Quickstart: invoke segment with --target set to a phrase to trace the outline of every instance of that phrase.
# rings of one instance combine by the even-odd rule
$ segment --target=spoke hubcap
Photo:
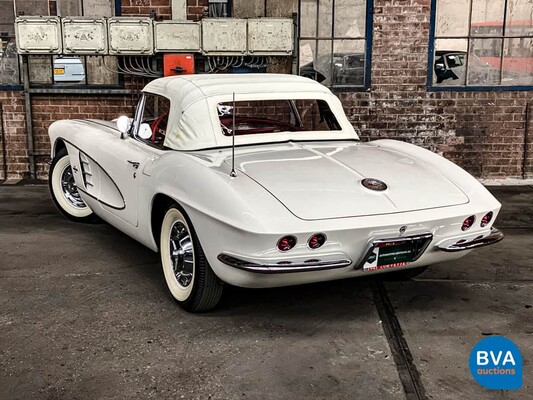
[[[63,171],[61,175],[61,185],[63,193],[65,197],[74,207],[79,208],[85,208],[86,205],[80,196],[75,182],[71,167],[69,164]]]
[[[175,278],[180,286],[187,287],[192,283],[194,270],[194,255],[192,239],[186,226],[182,221],[178,221],[173,224],[170,233],[170,257]]]

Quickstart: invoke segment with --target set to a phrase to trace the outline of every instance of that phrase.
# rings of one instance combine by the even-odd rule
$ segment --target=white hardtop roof
[[[202,74],[175,76],[156,79],[147,84],[142,91],[167,97],[171,102],[170,112],[164,146],[178,150],[196,150],[231,145],[231,138],[222,134],[216,106],[218,103],[231,101],[234,93],[236,100],[301,99],[319,99],[327,101],[342,128],[342,131],[312,132],[283,132],[259,135],[245,135],[236,137],[236,145],[282,141],[293,139],[355,139],[357,135],[346,118],[340,102],[328,88],[313,80],[295,75],[281,74],[266,74]]]
[[[152,81],[145,86],[144,91],[159,94],[167,94],[170,98],[179,95],[183,100],[187,99],[191,103],[200,99],[213,96],[230,94],[234,92],[242,94],[265,93],[279,92],[286,93],[291,93],[295,88],[291,85],[297,85],[297,92],[326,93],[331,93],[326,87],[313,80],[295,75],[281,74],[268,74],[260,73],[258,74],[204,74],[186,75],[162,78],[157,79]]]

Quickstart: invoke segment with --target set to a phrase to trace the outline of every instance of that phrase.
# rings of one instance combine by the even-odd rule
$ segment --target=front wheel
[[[65,148],[57,153],[52,162],[49,173],[49,188],[54,202],[61,212],[68,218],[76,222],[94,222],[97,218],[91,209],[85,203],[78,192],[70,162],[69,156]]]
[[[181,307],[190,312],[201,312],[210,310],[217,305],[221,297],[224,285],[214,273],[208,263],[190,221],[182,210],[173,204],[167,211],[162,222],[160,242],[161,261],[166,282],[170,292]]]

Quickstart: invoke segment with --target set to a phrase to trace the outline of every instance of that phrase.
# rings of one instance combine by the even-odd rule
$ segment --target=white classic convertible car
[[[345,115],[340,101],[325,87],[309,79],[292,75],[251,74],[243,75],[194,75],[155,79],[144,88],[134,119],[123,116],[112,122],[96,120],[66,120],[54,122],[49,129],[53,155],[49,181],[53,199],[63,214],[75,221],[93,221],[96,215],[161,255],[163,271],[170,293],[184,309],[195,312],[209,310],[218,304],[225,283],[243,287],[274,287],[362,276],[385,272],[408,278],[417,275],[429,265],[462,257],[470,250],[502,240],[503,234],[492,226],[502,205],[473,177],[454,164],[429,151],[400,141],[380,140],[362,143]]]

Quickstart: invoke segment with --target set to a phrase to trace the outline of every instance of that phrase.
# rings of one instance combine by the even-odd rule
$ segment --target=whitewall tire
[[[214,273],[208,263],[190,221],[182,210],[176,205],[172,205],[166,212],[161,226],[160,247],[161,260],[165,278],[169,291],[181,307],[191,312],[198,312],[207,311],[217,306],[222,294],[223,284]]]
[[[74,181],[73,173],[71,168],[69,156],[66,150],[63,149],[58,152],[51,165],[49,175],[49,186],[52,197],[56,205],[63,214],[68,218],[77,222],[93,222],[96,218],[93,212],[85,203],[80,196]]]

